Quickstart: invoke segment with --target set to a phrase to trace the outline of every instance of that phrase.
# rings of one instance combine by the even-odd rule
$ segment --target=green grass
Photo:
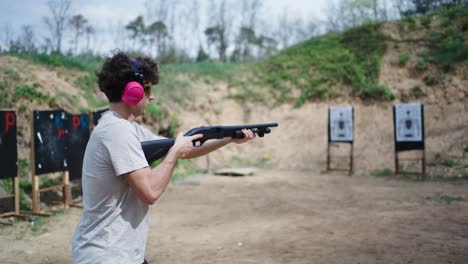
[[[386,50],[385,37],[380,30],[380,25],[368,24],[345,31],[341,33],[334,33],[314,38],[286,49],[279,54],[258,64],[256,73],[260,80],[259,85],[269,85],[273,87],[273,96],[280,102],[293,101],[298,108],[308,100],[313,99],[324,100],[342,95],[349,94],[369,100],[388,100],[393,98],[391,91],[386,87],[377,83],[380,67],[380,60]],[[292,88],[297,88],[302,92],[298,98],[293,98],[291,94]],[[350,87],[352,91],[347,91],[345,87]]]
[[[12,183],[12,179],[0,179],[0,185],[5,191],[6,192],[11,194],[13,190]]]
[[[371,176],[378,177],[387,177],[392,175],[393,174],[392,170],[388,168],[385,168],[381,170],[378,170],[371,172]]]
[[[46,226],[46,220],[40,217],[32,217],[30,222],[31,232],[36,236],[40,235],[48,231],[47,227]]]
[[[45,188],[58,185],[62,183],[62,179],[61,178],[57,179],[53,179],[49,177],[47,176],[49,175],[44,175],[40,177],[40,188]]]
[[[172,176],[171,179],[172,182],[186,178],[194,175],[199,172],[199,171],[195,169],[191,161],[189,160],[178,160]]]
[[[459,197],[447,195],[442,195],[438,197],[426,197],[425,199],[429,201],[433,201],[435,202],[444,204],[449,205],[455,202],[467,201],[463,197]]]
[[[270,162],[269,156],[266,152],[263,156],[254,160],[248,159],[244,159],[236,155],[232,156],[231,161],[232,165],[235,167],[249,167],[266,168],[270,168],[273,166]]]
[[[191,64],[174,64],[164,65],[160,68],[163,75],[167,74],[172,75],[179,75],[179,74],[192,76],[198,79],[207,77],[216,80],[227,80],[233,77],[237,72],[240,65],[231,63],[211,62],[206,61],[206,62],[195,63]]]
[[[453,159],[446,158],[448,159],[443,159],[439,161],[441,165],[443,165],[447,167],[452,167],[460,164],[461,163],[457,160]]]
[[[13,81],[21,81],[21,78],[17,70],[13,68],[2,67],[1,69],[0,67],[0,73],[4,74],[8,80]],[[4,83],[5,87],[8,86],[8,82]]]
[[[455,181],[468,180],[468,173],[466,173],[462,175],[430,175],[426,180],[430,181],[441,182],[450,182]]]
[[[429,162],[428,165],[431,166],[435,166],[440,165],[448,167],[453,167],[457,166],[461,164],[461,162],[459,159],[451,157],[443,156],[439,154],[437,154],[434,159]]]
[[[468,30],[468,8],[466,7],[457,6],[453,8],[442,11],[439,15],[442,21],[441,25],[442,29],[434,29],[429,31],[426,37],[428,43],[429,51],[422,54],[444,71],[448,71],[454,68],[454,65],[459,62],[464,61],[468,58],[468,45],[466,39],[466,33]]]
[[[22,180],[20,180],[19,185],[19,192],[20,208],[23,209],[30,209],[30,204],[26,202],[26,196],[25,192],[27,191],[30,192],[31,190],[31,185],[30,181]],[[4,180],[0,180],[0,186],[8,193],[13,194],[13,184],[11,179],[2,179]]]
[[[400,66],[405,66],[406,64],[409,60],[409,55],[405,53],[400,53],[402,54],[399,54],[398,62]]]
[[[146,109],[146,114],[148,114],[152,118],[156,120],[160,120],[164,117],[165,113],[164,109],[160,108],[153,103],[149,103]]]
[[[84,91],[84,96],[89,105],[93,108],[100,108],[108,105],[108,101],[98,101],[96,98],[95,92],[97,85],[97,76],[93,73],[89,72],[86,76],[79,78],[73,82],[78,87],[83,91]]]
[[[52,54],[26,53],[5,53],[5,55],[9,55],[24,59],[27,59],[39,64],[55,67],[64,67],[68,69],[77,69],[82,71],[86,71],[93,72],[98,68],[101,62],[100,58],[91,59],[87,59],[82,57],[70,56],[56,54]]]
[[[192,89],[192,83],[187,80],[181,80],[175,75],[168,75],[161,78],[161,79],[159,84],[153,87],[152,91],[157,101],[171,102],[183,106],[190,100],[193,94]]]
[[[31,100],[43,101],[49,99],[49,96],[45,95],[40,92],[35,89],[37,88],[27,85],[19,85],[14,88],[13,96],[13,100],[17,100],[21,98],[25,98]]]

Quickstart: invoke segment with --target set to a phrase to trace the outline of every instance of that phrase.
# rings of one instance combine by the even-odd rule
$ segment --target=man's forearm
[[[159,198],[167,187],[169,183],[175,167],[177,159],[173,153],[169,152],[166,156],[162,162],[152,169],[151,174],[152,188],[156,193],[157,199]]]
[[[198,147],[194,147],[192,150],[184,159],[190,159],[202,156],[207,154],[226,145],[230,143],[232,139],[230,138],[224,138],[222,139],[210,140],[205,142],[202,146]]]

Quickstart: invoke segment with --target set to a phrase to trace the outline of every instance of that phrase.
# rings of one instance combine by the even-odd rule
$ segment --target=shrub
[[[392,170],[388,168],[385,168],[381,170],[378,170],[371,172],[371,175],[377,177],[387,177],[393,174]]]
[[[410,89],[410,95],[417,98],[424,96],[424,92],[420,86],[419,85],[414,87]]]
[[[427,69],[428,68],[428,64],[426,59],[424,58],[419,58],[415,66],[415,67],[417,70],[421,70],[422,71]]]
[[[444,159],[440,160],[440,164],[448,167],[452,167],[455,166],[459,164],[459,161],[454,159],[452,159],[446,158],[448,159]]]
[[[370,84],[365,86],[364,86],[359,95],[362,99],[366,99],[385,100],[390,100],[394,99],[394,95],[393,94],[389,88],[383,85],[374,84]]]
[[[13,94],[14,99],[16,100],[20,98],[24,98],[32,100],[42,100],[47,98],[48,97],[39,92],[34,88],[28,85],[19,85],[15,87]]]
[[[468,46],[466,42],[465,31],[468,26],[468,8],[459,7],[455,7],[441,12],[441,16],[443,20],[442,25],[442,31],[432,31],[428,33],[427,38],[429,45],[429,51],[422,55],[428,57],[433,62],[439,66],[443,71],[450,71],[456,63],[466,60],[468,57]]]
[[[401,53],[400,55],[399,53],[399,57],[398,62],[400,66],[402,66],[406,65],[406,64],[409,60],[409,55],[405,53]]]
[[[443,73],[439,72],[435,72],[427,75],[423,78],[424,83],[429,86],[433,86],[439,84],[444,80],[444,76]]]
[[[429,29],[431,25],[431,16],[429,15],[428,15],[421,16],[421,20],[420,18],[421,23],[424,28]]]

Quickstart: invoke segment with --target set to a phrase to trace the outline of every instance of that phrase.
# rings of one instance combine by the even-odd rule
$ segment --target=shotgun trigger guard
[[[201,139],[197,139],[192,141],[193,147],[199,147],[203,145],[206,140]]]

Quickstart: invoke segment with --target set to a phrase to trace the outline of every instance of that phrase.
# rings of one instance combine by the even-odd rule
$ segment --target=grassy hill
[[[181,105],[189,98],[196,82],[200,81],[208,85],[219,81],[228,83],[232,88],[226,97],[242,100],[263,101],[271,105],[291,103],[298,107],[310,100],[328,100],[336,98],[358,98],[362,100],[375,101],[398,99],[400,95],[396,89],[380,81],[382,59],[390,49],[398,51],[392,63],[401,68],[419,72],[419,76],[427,86],[435,86],[441,83],[446,75],[456,74],[456,69],[466,67],[468,52],[467,36],[468,28],[468,8],[453,8],[440,13],[381,24],[367,24],[339,33],[333,33],[311,39],[293,46],[272,57],[257,62],[241,64],[230,64],[211,62],[177,65],[163,65],[161,84],[155,88],[156,92],[169,101]],[[80,89],[87,102],[87,106],[82,106],[81,112],[105,105],[105,100],[96,99],[96,79],[94,72],[99,66],[100,60],[88,60],[81,58],[39,54],[10,54],[16,57],[47,66],[51,70],[62,68],[80,72],[78,78],[68,78],[72,86]],[[0,88],[3,92],[0,99],[1,107],[13,107],[8,102],[21,98],[54,104],[60,94],[50,95],[42,94],[41,84],[18,78],[17,70],[4,65],[1,72],[2,77]],[[164,111],[151,106],[150,113],[156,118],[162,118]],[[412,60],[416,60],[415,65],[410,65]]]

